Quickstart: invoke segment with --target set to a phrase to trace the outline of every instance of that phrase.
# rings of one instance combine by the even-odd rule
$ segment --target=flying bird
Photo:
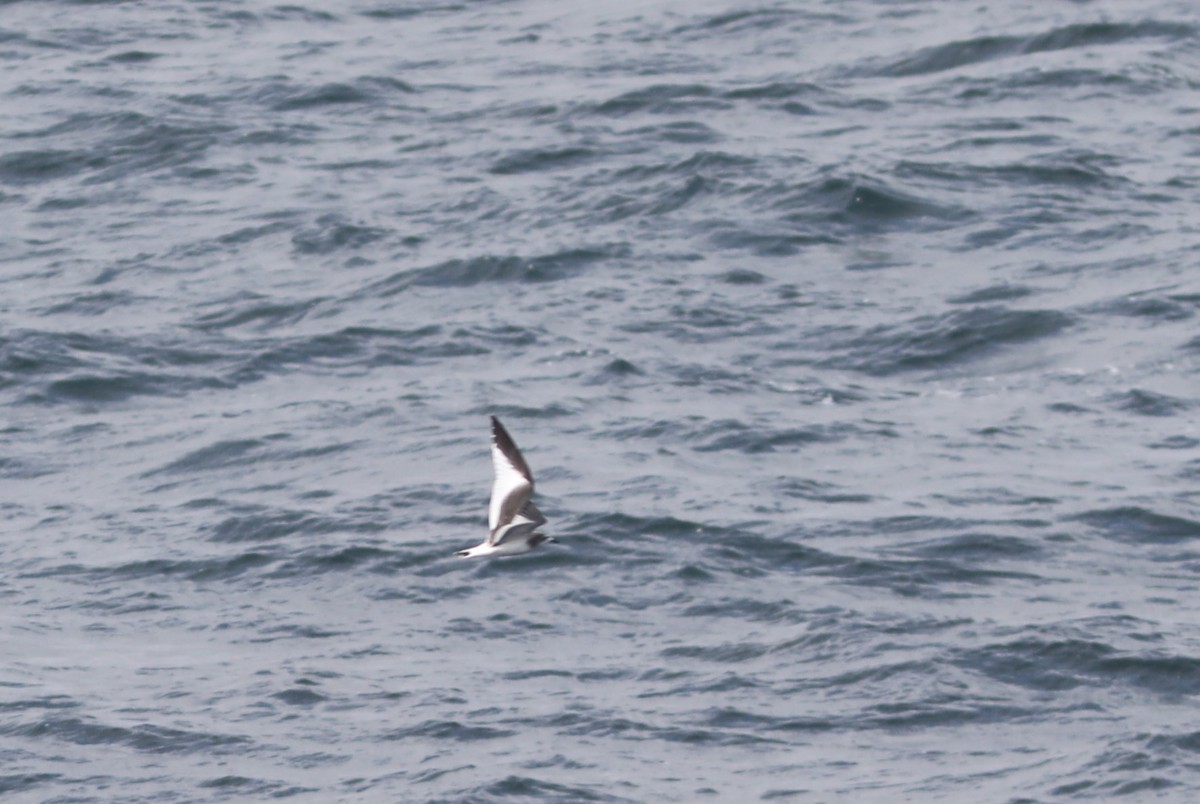
[[[529,552],[544,542],[558,543],[555,539],[535,530],[547,521],[533,503],[534,481],[532,473],[516,444],[497,418],[491,416],[492,431],[491,450],[493,462],[494,478],[489,508],[489,536],[485,541],[475,547],[455,552],[458,557],[507,556]]]

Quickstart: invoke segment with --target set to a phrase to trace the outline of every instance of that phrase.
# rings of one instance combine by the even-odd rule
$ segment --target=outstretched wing
[[[539,526],[547,521],[530,500],[510,522],[499,525],[489,536],[488,545],[497,546],[513,538],[522,538],[532,533]]]
[[[494,478],[489,508],[489,543],[496,543],[502,539],[507,526],[511,524],[528,524],[535,526],[546,521],[531,501],[534,488],[532,473],[515,443],[497,418],[492,416],[492,450]],[[513,522],[520,518],[527,522]]]

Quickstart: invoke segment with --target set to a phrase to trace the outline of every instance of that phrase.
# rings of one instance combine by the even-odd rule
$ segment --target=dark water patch
[[[344,250],[355,250],[381,239],[389,234],[388,229],[351,222],[343,216],[336,214],[328,214],[320,217],[313,224],[298,231],[292,237],[292,243],[297,253],[303,255],[325,255]]]
[[[722,34],[749,31],[776,30],[799,18],[808,17],[799,10],[764,8],[732,11],[721,13],[703,18],[676,28],[673,33],[678,34],[692,32],[703,33],[706,39],[715,32]]]
[[[463,509],[469,507],[478,500],[476,491],[436,484],[419,484],[414,482],[397,489],[369,498],[367,502],[339,511],[348,516],[379,521],[387,519],[393,509],[407,509],[414,508],[425,510],[433,501],[452,509]],[[464,524],[474,520],[463,520]]]
[[[226,775],[198,783],[199,788],[207,790],[214,790],[218,794],[261,797],[284,797],[300,791],[296,788],[285,788],[284,784],[235,775]]]
[[[44,463],[42,459],[5,458],[0,458],[0,478],[7,479],[28,479],[57,473],[61,468]]]
[[[801,98],[809,99],[829,96],[829,91],[813,83],[790,81],[775,81],[762,84],[747,86],[725,91],[722,96],[729,99],[739,99],[773,101],[790,100]]]
[[[575,674],[568,671],[549,669],[535,669],[537,670],[514,671],[501,674],[501,678],[510,681],[517,681],[550,677],[574,678]]]
[[[757,643],[731,643],[714,646],[680,646],[667,648],[659,652],[661,657],[667,661],[678,659],[698,659],[704,661],[718,663],[739,663],[756,659],[770,652],[770,646]]]
[[[907,57],[859,69],[851,72],[867,75],[901,77],[936,73],[1003,58],[1075,48],[1090,48],[1149,38],[1179,39],[1194,36],[1195,28],[1184,24],[1147,21],[1138,23],[1089,23],[1068,25],[1030,36],[1007,35],[978,37],[923,49]]]
[[[876,376],[885,376],[905,371],[950,368],[993,353],[1005,347],[1045,338],[1061,332],[1074,322],[1071,316],[1056,310],[1016,310],[995,306],[954,310],[937,316],[922,316],[900,325],[879,325],[844,343],[845,356],[823,361],[822,365],[859,371]]]
[[[93,195],[88,197],[50,197],[40,202],[36,208],[37,212],[55,212],[77,210],[98,202]],[[5,200],[4,196],[0,195],[0,201]]]
[[[226,381],[215,374],[196,371],[222,359],[217,352],[186,347],[175,336],[161,339],[127,338],[109,334],[91,335],[67,332],[44,332],[25,330],[0,338],[0,386],[22,385],[25,392],[21,400],[28,404],[69,403],[103,404],[124,401],[141,396],[180,396],[196,390],[228,387]]]
[[[800,688],[821,689],[850,690],[867,686],[878,688],[898,689],[905,684],[904,679],[924,679],[937,675],[942,669],[933,663],[925,661],[900,661],[859,668],[830,676],[800,682]],[[816,640],[806,640],[807,644]]]
[[[411,330],[402,330],[355,326],[316,335],[251,342],[238,347],[250,352],[226,377],[237,384],[257,381],[270,374],[287,373],[303,367],[313,372],[339,371],[360,374],[369,369],[384,366],[409,366],[451,358],[487,354],[489,350],[482,344],[490,339],[503,340],[503,332],[492,330],[481,333],[473,329],[448,332],[438,325],[432,324]]]
[[[414,286],[461,288],[487,283],[540,283],[564,280],[580,275],[596,264],[629,256],[629,248],[621,244],[591,248],[576,248],[529,258],[488,256],[452,260],[426,268],[401,271],[381,281],[373,283],[364,289],[363,295],[387,297],[401,293]]]
[[[53,773],[19,773],[0,775],[0,794],[17,793],[32,790],[43,785],[61,780],[63,774]]]
[[[559,728],[563,728],[564,733],[575,736],[620,737],[638,739],[646,739],[655,729],[652,725],[624,718],[601,715],[573,714],[559,718]]]
[[[566,147],[562,148],[543,148],[519,150],[500,158],[489,168],[489,172],[496,175],[509,175],[560,170],[575,167],[596,159],[600,155],[592,149],[580,147]]]
[[[840,487],[834,484],[817,480],[786,477],[779,477],[771,486],[774,492],[790,498],[835,504],[860,504],[872,501],[875,496],[864,493],[842,491]]]
[[[96,611],[114,615],[124,615],[149,612],[162,612],[183,610],[187,607],[177,604],[172,604],[168,595],[150,592],[134,592],[134,593],[111,595],[99,600],[91,600],[78,604],[76,608],[87,611]]]
[[[291,689],[272,694],[272,698],[292,706],[308,707],[328,701],[327,697],[310,689]]]
[[[726,671],[715,678],[707,677],[703,680],[686,682],[666,689],[641,693],[637,697],[643,699],[670,697],[693,698],[698,695],[706,696],[716,694],[723,695],[745,690],[762,689],[765,685],[748,676],[743,676],[731,671]]]
[[[1109,172],[1113,162],[1111,158],[1089,151],[1065,150],[1037,156],[1014,164],[980,169],[973,174],[983,183],[992,184],[998,182],[1012,186],[1042,189],[1057,187],[1082,191],[1114,188],[1124,183],[1124,179]],[[1039,218],[1025,218],[1026,225],[1039,222]],[[1040,222],[1049,222],[1049,218],[1043,217]]]
[[[317,138],[319,130],[316,126],[299,123],[292,123],[288,124],[272,121],[272,127],[245,131],[238,136],[237,142],[242,145],[253,146],[264,146],[269,149],[281,146],[296,146],[311,143]]]
[[[594,213],[609,223],[633,217],[666,215],[681,209],[696,200],[710,194],[712,190],[711,181],[699,176],[693,176],[683,181],[668,181],[621,193],[610,194],[593,206]]]
[[[693,448],[698,452],[717,452],[731,450],[749,454],[759,454],[778,451],[795,451],[808,444],[837,442],[859,432],[859,428],[850,424],[817,425],[795,428],[779,429],[751,426],[732,420],[722,420],[706,428],[701,438],[705,441]]]
[[[138,64],[146,64],[163,57],[164,54],[138,50],[130,50],[108,56],[105,60],[113,63],[133,65]]]
[[[656,537],[661,538],[677,538],[705,532],[707,528],[700,523],[667,516],[654,516],[642,517],[619,513],[600,514],[590,513],[579,516],[577,520],[577,530],[592,532],[602,532],[606,534],[606,539],[623,540],[638,540]]]
[[[1028,297],[1037,293],[1034,289],[1027,286],[1003,283],[979,289],[947,299],[947,303],[956,304],[983,305],[1015,300]]]
[[[765,283],[767,279],[762,273],[748,269],[743,269],[739,268],[730,270],[719,274],[716,278],[723,283],[737,286],[746,285],[760,285]]]
[[[1160,449],[1181,450],[1192,449],[1200,446],[1200,439],[1181,435],[1176,435],[1165,438],[1160,441],[1151,443],[1146,446],[1152,449]]]
[[[449,2],[442,0],[432,0],[432,2],[406,3],[399,5],[395,3],[385,3],[361,12],[362,16],[385,21],[404,20],[423,15],[446,17],[469,8],[468,4]]]
[[[622,609],[634,611],[640,611],[659,603],[660,601],[649,598],[640,598],[626,593],[619,595],[609,594],[589,587],[576,589],[552,598],[556,601],[591,607]]]
[[[723,597],[718,600],[690,605],[681,612],[684,617],[730,617],[750,622],[789,623],[799,623],[806,621],[807,615],[796,607],[790,600],[774,601],[767,601],[750,598],[731,598]]]
[[[103,291],[96,293],[87,293],[79,294],[67,301],[52,305],[40,312],[43,316],[72,315],[98,316],[139,303],[146,303],[153,300],[143,299],[130,292],[118,291]]]
[[[1081,92],[1113,95],[1157,93],[1173,83],[1164,76],[1135,75],[1128,71],[1080,68],[1047,69],[1033,68],[1006,74],[984,77],[973,77],[959,83],[958,99],[969,102],[985,99],[996,100],[1015,97],[1043,97],[1048,93],[1076,95]],[[1057,142],[1059,137],[1031,135],[1023,138],[1014,138],[1013,144],[1044,146]]]
[[[560,403],[549,403],[542,406],[536,407],[512,404],[492,404],[475,408],[469,412],[483,417],[495,415],[503,419],[528,419],[539,420],[552,419],[575,416],[580,412]]]
[[[157,470],[153,473],[191,473],[226,468],[255,462],[266,448],[267,442],[256,439],[242,439],[240,440],[224,441],[193,451]]]
[[[58,694],[31,699],[12,700],[0,702],[0,711],[6,712],[28,710],[51,710],[70,709],[79,707],[81,703],[66,695]]]
[[[631,138],[639,141],[658,141],[676,144],[714,144],[723,140],[723,136],[717,131],[699,121],[673,121],[667,123],[636,128],[624,133]]]
[[[381,101],[392,95],[413,93],[413,88],[404,82],[390,78],[362,77],[350,83],[332,82],[317,86],[303,85],[278,80],[255,93],[257,100],[275,112],[299,112],[329,108],[333,110],[346,106],[367,106]]]
[[[954,663],[963,668],[982,673],[1002,682],[1037,690],[1052,691],[1071,689],[1081,686],[1132,686],[1167,695],[1196,695],[1200,688],[1200,658],[1162,654],[1136,655],[1120,651],[1107,643],[1082,639],[1023,638],[1006,643],[990,645],[980,649],[960,652]]]
[[[1005,488],[968,489],[954,494],[935,494],[931,497],[955,506],[968,507],[984,504],[989,504],[1021,507],[1054,505],[1062,501],[1057,498],[1042,496],[1023,495]],[[986,438],[993,439],[1000,436],[1017,438],[1026,434],[1023,432],[1011,433],[1007,428],[983,428],[973,432]],[[1011,522],[1025,528],[1046,528],[1050,523],[1043,520],[1025,519]]]
[[[617,358],[606,362],[597,370],[591,373],[584,383],[588,385],[621,384],[633,379],[646,376],[646,372],[630,361],[622,358]]]
[[[851,585],[886,588],[901,596],[933,600],[975,596],[982,594],[978,589],[1006,581],[1038,581],[1041,577],[1032,573],[997,570],[978,567],[942,558],[922,559],[854,559],[820,571],[840,578]]]
[[[201,752],[213,755],[222,755],[245,752],[252,742],[248,737],[181,730],[145,724],[131,727],[106,726],[91,719],[69,718],[44,718],[34,723],[10,725],[0,728],[0,734],[33,739],[44,739],[81,745],[121,745],[136,751],[154,754],[187,754]]]
[[[912,730],[939,728],[957,728],[970,724],[989,724],[1028,719],[1045,713],[1040,709],[998,704],[981,704],[956,696],[946,696],[944,700],[925,702],[879,704],[871,707],[858,719],[858,726],[865,729]]]
[[[817,233],[833,224],[860,232],[863,227],[891,227],[901,225],[911,225],[914,221],[927,220],[940,226],[950,222],[959,222],[970,214],[967,210],[937,203],[890,186],[877,178],[857,176],[818,178],[803,184],[798,188],[793,184],[769,185],[756,192],[754,201],[760,206],[783,215],[782,221],[795,225],[810,225]]]
[[[666,175],[707,180],[723,178],[738,181],[742,181],[761,166],[760,160],[733,152],[707,149],[698,151],[679,161],[657,161],[622,169],[615,174],[622,182],[639,181],[651,179]]]
[[[1058,403],[1052,403],[1045,406],[1047,410],[1058,413],[1073,415],[1095,413],[1094,409],[1089,408],[1072,403],[1062,402]]]
[[[221,330],[246,326],[259,331],[267,331],[295,324],[304,319],[325,300],[321,298],[315,298],[296,301],[279,301],[258,293],[243,293],[236,296],[218,300],[212,304],[217,310],[199,315],[191,325],[202,330]]]
[[[789,231],[787,227],[754,225],[752,229],[748,224],[737,225],[724,221],[713,221],[703,227],[709,231],[708,240],[714,246],[718,248],[748,251],[757,256],[766,257],[792,257],[810,246],[840,244],[842,239],[828,232],[812,231]]]
[[[691,727],[660,728],[656,733],[656,738],[668,742],[680,743],[702,747],[721,747],[767,745],[786,745],[785,741],[760,735]]]
[[[513,736],[516,732],[509,730],[480,726],[465,726],[455,721],[446,721],[428,720],[418,725],[393,731],[381,736],[387,740],[406,740],[416,738],[422,738],[436,740],[451,740],[457,742],[469,742],[504,738]]]
[[[896,175],[945,183],[968,183],[980,189],[990,187],[1015,189],[1038,193],[1043,206],[1057,207],[1053,202],[1058,197],[1042,195],[1048,192],[1073,190],[1078,193],[1118,188],[1127,184],[1126,180],[1111,171],[1122,164],[1122,159],[1089,150],[1065,148],[1052,151],[1043,151],[1015,162],[993,165],[925,163],[906,161],[897,168]],[[967,235],[967,243],[982,248],[1002,242],[1035,226],[1041,226],[1066,220],[1069,213],[1064,206],[1053,211],[1037,210],[1017,215],[981,231]]]
[[[180,396],[197,390],[228,388],[229,384],[215,377],[202,378],[175,374],[150,374],[139,372],[132,372],[114,375],[84,375],[54,381],[48,384],[43,391],[30,393],[21,400],[28,404],[42,404],[58,402],[106,404],[120,402],[142,396]]]
[[[662,313],[662,317],[619,326],[620,331],[641,335],[657,335],[688,343],[699,343],[726,339],[732,336],[746,336],[770,334],[778,330],[775,325],[767,322],[755,312],[729,304],[712,303],[696,306],[674,305]],[[735,376],[729,369],[714,367],[709,364],[679,363],[676,372],[700,365],[705,375],[731,377]],[[694,379],[687,384],[694,384]]]
[[[723,572],[732,572],[739,575],[756,576],[781,572],[800,573],[820,570],[828,571],[851,564],[853,560],[784,539],[768,537],[744,530],[711,527],[703,529],[691,539],[704,547],[703,555],[711,561],[711,566]]]
[[[510,775],[500,781],[468,790],[459,791],[454,800],[467,801],[485,801],[496,799],[527,801],[569,801],[628,802],[634,801],[579,785],[566,785],[528,777]]]
[[[963,531],[983,524],[977,521],[958,518],[923,515],[903,515],[869,520],[854,528],[869,534],[885,533],[890,534],[922,533],[928,531]]]
[[[299,20],[310,23],[323,24],[338,22],[340,18],[328,12],[310,9],[299,5],[278,5],[262,14],[265,19],[286,20]]]
[[[262,510],[227,518],[209,529],[209,540],[217,542],[257,542],[275,540],[297,534],[309,535],[346,532],[375,533],[383,529],[383,524],[356,522],[328,517],[304,511],[286,510]],[[339,561],[357,563],[368,558],[378,557],[372,552],[374,548],[359,548],[349,552],[340,549],[334,556],[310,557],[313,564],[335,567]]]
[[[135,130],[123,132],[109,141],[97,152],[100,156],[94,165],[88,165],[95,170],[87,179],[87,183],[100,183],[125,180],[134,174],[168,169],[177,170],[202,161],[213,147],[232,130],[231,126],[201,123],[185,119],[169,122],[159,119],[149,119]],[[232,178],[236,175],[227,170],[223,173]],[[248,181],[250,176],[243,176],[240,181]]]
[[[1140,415],[1158,417],[1173,416],[1187,411],[1194,406],[1191,402],[1167,395],[1135,388],[1108,398],[1120,409]]]
[[[252,571],[267,567],[277,559],[273,556],[262,552],[245,552],[235,556],[206,559],[184,560],[152,559],[121,564],[113,567],[102,567],[86,569],[73,565],[58,568],[57,574],[84,574],[124,580],[149,577],[176,576],[195,582],[232,580]]]
[[[1200,731],[1176,734],[1138,735],[1145,740],[1146,748],[1158,753],[1173,752],[1181,752],[1185,754],[1200,754]]]
[[[708,112],[730,108],[732,104],[720,98],[718,93],[711,87],[701,84],[658,84],[620,94],[591,108],[592,113],[609,117],[622,117],[634,114],[662,114],[681,115]]]
[[[283,221],[276,221],[268,224],[253,226],[242,226],[217,237],[216,241],[222,245],[234,247],[249,244],[261,238],[291,230],[293,224]]]
[[[1166,297],[1143,294],[1131,294],[1118,299],[1086,308],[1087,312],[1105,313],[1138,318],[1149,319],[1153,321],[1177,321],[1191,318],[1194,314],[1194,304],[1182,303]]]
[[[717,574],[705,565],[693,562],[688,562],[670,572],[668,577],[679,580],[686,586],[711,583],[717,581]]]
[[[961,214],[910,195],[885,187],[836,179],[826,182],[822,189],[829,197],[840,200],[839,207],[855,219],[881,222],[920,218],[936,217],[940,218],[957,217]]]
[[[301,556],[280,562],[270,574],[271,578],[307,577],[329,572],[354,571],[362,567],[368,571],[389,572],[397,565],[412,566],[407,557],[390,550],[363,546],[323,546],[302,552]],[[358,524],[349,529],[358,532],[384,530],[383,526]],[[332,528],[339,531],[347,528]],[[260,536],[257,538],[277,538]],[[330,527],[328,523],[321,527]]]
[[[345,636],[346,632],[330,630],[311,625],[286,625],[260,629],[260,636],[249,641],[256,643],[269,643],[284,640],[294,639],[315,640],[335,639],[338,637]]]
[[[11,152],[0,156],[0,183],[17,186],[30,185],[72,176],[103,163],[99,158],[83,152],[59,149],[45,149]]]
[[[983,533],[967,533],[907,546],[905,550],[919,556],[981,562],[1005,559],[1020,559],[1039,557],[1044,551],[1040,545],[1023,538]]]
[[[1137,544],[1173,544],[1200,538],[1200,522],[1193,519],[1162,514],[1138,506],[1128,506],[1090,511],[1070,518],[1085,523],[1110,539]]]
[[[354,444],[333,444],[309,447],[296,447],[278,446],[292,437],[288,434],[275,434],[264,439],[250,439],[222,442],[196,450],[161,468],[145,473],[147,477],[162,474],[186,474],[249,466],[256,463],[267,462],[284,465],[291,463],[301,463],[313,459],[346,451],[353,448]]]
[[[700,720],[702,724],[712,728],[724,730],[736,729],[757,732],[771,731],[820,733],[837,729],[838,725],[835,721],[819,718],[779,716],[753,713],[727,706],[707,710]]]

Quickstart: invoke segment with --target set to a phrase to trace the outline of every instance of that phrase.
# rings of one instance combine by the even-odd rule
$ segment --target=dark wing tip
[[[493,415],[491,419],[493,439],[502,445],[509,444],[515,444],[506,429],[497,417]]]
[[[516,470],[531,483],[533,482],[532,472],[512,437],[502,425],[497,417],[492,416],[492,439]]]

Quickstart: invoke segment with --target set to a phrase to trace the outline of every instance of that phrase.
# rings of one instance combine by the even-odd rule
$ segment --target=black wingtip
[[[529,467],[512,437],[496,417],[492,415],[492,441],[501,451],[516,470],[532,484],[533,476]]]

